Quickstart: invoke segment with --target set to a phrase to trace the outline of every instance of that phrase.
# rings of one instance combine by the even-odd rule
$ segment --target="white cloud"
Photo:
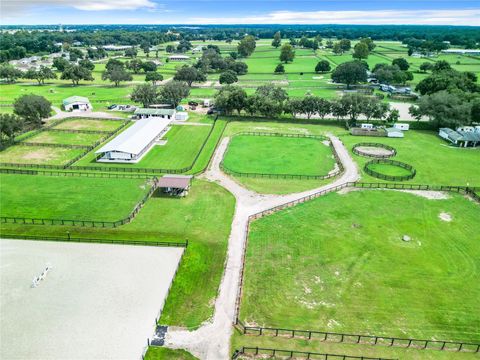
[[[437,25],[480,25],[480,9],[466,9],[464,10],[380,10],[358,11],[311,11],[307,12],[289,11],[278,11],[269,13],[265,15],[251,16],[240,18],[202,18],[198,17],[189,19],[188,23],[203,24],[375,24],[379,25],[394,24],[414,24]]]

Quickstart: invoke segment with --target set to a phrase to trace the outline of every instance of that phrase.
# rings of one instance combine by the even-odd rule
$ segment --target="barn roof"
[[[136,155],[140,154],[145,147],[165,130],[172,120],[168,119],[158,118],[153,117],[146,119],[138,120],[131,126],[117,136],[112,140],[95,152],[96,153],[103,153],[113,151],[128,153]]]
[[[168,115],[172,116],[176,113],[174,109],[157,108],[158,109],[146,108],[137,108],[134,114],[137,115],[146,115],[155,116],[164,115],[162,116]]]
[[[89,103],[89,99],[85,97],[79,96],[72,96],[63,100],[63,105],[67,105],[78,102],[87,103]]]
[[[192,176],[180,175],[164,175],[163,177],[159,179],[157,184],[161,188],[167,188],[186,189],[189,187]]]

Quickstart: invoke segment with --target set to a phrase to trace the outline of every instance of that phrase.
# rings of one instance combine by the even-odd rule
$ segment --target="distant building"
[[[395,123],[393,127],[399,130],[405,131],[409,130],[409,124],[403,123]]]
[[[197,53],[201,53],[203,52],[203,48],[202,46],[198,46],[194,48],[193,47],[192,52],[193,54]]]
[[[169,61],[187,61],[191,58],[189,56],[183,55],[172,55],[168,57]]]
[[[137,108],[134,113],[134,117],[138,119],[143,119],[152,117],[166,119],[173,119],[175,118],[176,110],[174,109],[159,108],[155,109],[147,108]]]
[[[115,45],[106,45],[102,47],[104,48],[103,49],[107,51],[124,51],[133,47],[134,46],[128,45],[119,45],[121,46]]]
[[[396,128],[387,128],[385,129],[387,133],[387,137],[394,138],[403,138],[404,136],[403,132],[400,130]]]
[[[372,129],[374,128],[373,124],[366,123],[362,123],[364,124],[361,124],[361,129]]]
[[[102,162],[136,163],[158,142],[160,142],[164,134],[168,131],[171,120],[167,119],[153,118],[137,120],[135,123],[117,136],[112,140],[95,152],[100,157],[95,161]]]
[[[90,103],[88,98],[79,96],[73,96],[63,100],[63,106],[66,112],[67,111],[88,111],[92,109],[92,107]]]
[[[480,55],[480,49],[445,49],[447,50],[442,50],[442,53],[447,54],[469,55]]]
[[[461,147],[475,147],[480,146],[480,126],[478,130],[474,127],[474,131],[466,131],[458,130],[456,131],[449,128],[439,128],[439,136],[444,139],[448,141],[454,145]],[[464,127],[459,127],[458,129],[466,128]]]
[[[175,120],[178,121],[184,121],[188,120],[189,115],[188,114],[187,112],[176,112],[175,116]]]

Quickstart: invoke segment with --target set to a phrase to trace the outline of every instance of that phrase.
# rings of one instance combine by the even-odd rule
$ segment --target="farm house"
[[[96,161],[103,162],[136,163],[156,144],[169,129],[170,119],[152,118],[137,120],[132,126],[131,126],[101,148],[95,152],[99,156]]]
[[[79,96],[71,96],[71,97],[64,99],[62,103],[65,110],[66,111],[88,111],[92,109],[92,107],[88,98]]]

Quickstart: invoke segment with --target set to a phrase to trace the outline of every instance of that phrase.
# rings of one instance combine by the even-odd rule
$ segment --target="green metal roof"
[[[137,109],[136,109],[134,114],[137,115],[149,115],[153,116],[164,115],[162,116],[168,115],[172,116],[176,113],[174,109],[157,109],[143,108],[139,108]]]
[[[76,102],[80,102],[89,103],[89,99],[85,97],[79,96],[72,96],[63,100],[63,105],[68,105]]]

